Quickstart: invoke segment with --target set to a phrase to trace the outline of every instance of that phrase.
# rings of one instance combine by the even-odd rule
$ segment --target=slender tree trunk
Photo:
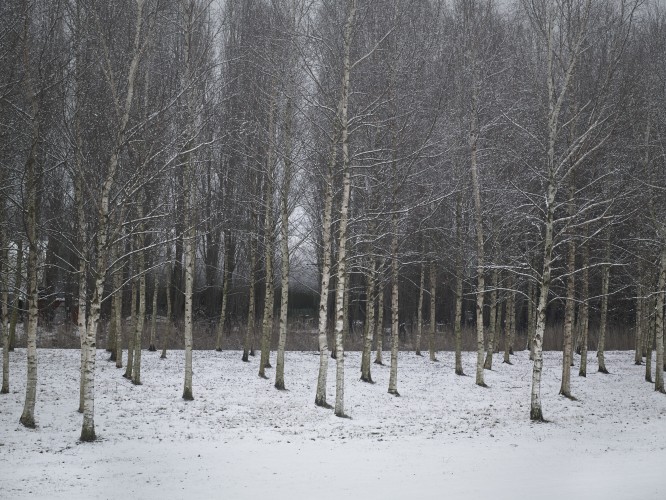
[[[326,401],[326,386],[328,366],[328,344],[327,340],[328,320],[328,305],[331,259],[331,227],[333,196],[332,183],[332,170],[336,157],[336,147],[337,139],[334,138],[331,150],[331,159],[325,179],[325,188],[323,222],[322,232],[323,254],[320,292],[318,326],[318,339],[320,354],[320,359],[315,404],[321,407],[332,408]]]
[[[579,376],[586,377],[587,369],[588,345],[589,323],[589,305],[588,301],[589,295],[589,263],[590,257],[589,253],[588,232],[588,224],[585,224],[585,239],[582,250],[582,270],[581,305],[580,321],[581,335],[580,333],[581,341]]]
[[[652,372],[651,368],[652,364],[652,355],[653,345],[655,341],[656,335],[656,317],[654,314],[650,314],[650,317],[648,323],[648,330],[646,340],[646,353],[645,374],[645,378],[646,382],[653,383]],[[648,305],[648,309],[650,309],[650,302],[653,300],[649,300]],[[656,310],[656,304],[655,306],[655,312]],[[656,299],[652,299],[656,301]]]
[[[142,333],[143,334],[146,306],[146,285],[145,262],[145,226],[143,220],[143,200],[141,196],[137,205],[137,216],[140,221],[139,226],[139,232],[137,236],[137,245],[139,251],[137,257],[138,261],[139,289],[138,291],[139,297],[138,313],[135,319],[135,327],[134,334],[135,338],[134,345],[135,350],[133,359],[132,382],[135,385],[141,385],[140,373],[141,367]]]
[[[367,275],[366,300],[366,313],[364,329],[364,343],[361,366],[361,380],[369,383],[373,383],[371,375],[371,357],[372,341],[375,328],[375,322],[376,278],[376,260],[371,256],[369,260],[369,269]]]
[[[475,224],[477,244],[477,279],[476,304],[477,361],[476,368],[476,384],[483,387],[487,387],[484,381],[484,322],[483,317],[485,286],[484,269],[484,245],[483,220],[480,191],[480,183],[477,162],[477,143],[479,133],[477,111],[476,83],[472,82],[472,100],[471,123],[469,137],[471,160],[470,164],[475,212]]]
[[[534,281],[530,278],[528,286],[528,294],[529,298],[528,311],[528,326],[527,331],[529,355],[529,360],[534,361],[534,336],[536,324],[536,305],[537,301],[536,288]]]
[[[636,310],[635,342],[635,357],[634,359],[635,365],[642,365],[643,355],[643,335],[642,331],[643,315],[643,300],[642,298],[643,292],[641,284],[642,273],[639,273],[639,284],[637,287]]]
[[[289,196],[291,188],[292,162],[292,100],[288,98],[285,111],[285,140],[284,177],[281,192],[280,214],[281,218],[281,286],[280,317],[278,347],[276,363],[276,370],[275,387],[279,390],[285,390],[284,374],[285,352],[288,322],[290,265],[289,256]]]
[[[37,98],[29,81],[27,91],[32,102],[32,118],[33,124],[31,148],[25,165],[27,201],[27,212],[26,227],[28,243],[28,259],[27,274],[28,296],[27,353],[27,371],[26,394],[24,407],[20,420],[21,424],[29,428],[35,428],[35,420],[34,413],[36,401],[37,383],[37,350],[36,346],[38,319],[38,251],[37,228],[37,185],[38,179],[37,164],[37,149],[40,137],[39,122],[37,115]]]
[[[455,295],[456,299],[455,304],[454,328],[455,344],[455,371],[456,375],[464,375],[462,364],[462,334],[461,330],[462,324],[463,282],[463,251],[462,218],[462,191],[458,197],[456,208],[456,239],[458,248],[456,258],[456,286]]]
[[[598,365],[598,371],[605,374],[609,373],[606,367],[604,354],[605,348],[605,341],[607,325],[608,309],[608,293],[609,289],[610,261],[610,234],[606,235],[604,263],[602,267],[601,314],[600,322],[599,337],[597,353]]]
[[[141,38],[144,0],[137,0],[137,5],[132,56],[128,70],[125,101],[120,107],[122,113],[113,151],[110,157],[105,179],[102,186],[99,209],[97,214],[99,223],[96,248],[95,285],[91,302],[85,346],[88,351],[85,363],[84,413],[80,441],[92,441],[96,439],[94,424],[94,393],[96,350],[96,335],[99,322],[104,283],[106,278],[106,263],[108,255],[108,242],[109,232],[108,219],[110,211],[110,196],[117,170],[120,152],[126,140],[126,131],[133,99],[135,80],[142,51]]]
[[[9,328],[9,351],[13,352],[15,348],[16,338],[16,327],[19,316],[19,306],[18,299],[21,292],[23,274],[22,267],[24,255],[22,238],[19,238],[17,243],[16,260],[14,287],[15,292],[14,295]]]
[[[3,364],[2,387],[0,390],[0,394],[5,394],[9,393],[9,330],[9,314],[8,309],[9,293],[9,243],[5,223],[6,206],[4,201],[0,201],[0,210],[3,214],[0,218],[0,245],[2,248],[1,261],[2,259],[2,297],[1,312],[2,330],[3,352]],[[0,167],[3,173],[5,168]]]
[[[152,309],[150,331],[149,351],[154,352],[157,350],[155,342],[156,342],[157,320],[157,309],[159,286],[159,273],[155,273],[154,280],[154,284],[152,298]]]
[[[260,378],[266,378],[265,369],[271,368],[270,359],[270,345],[273,327],[274,290],[273,275],[274,232],[273,211],[273,192],[274,182],[273,178],[274,172],[273,164],[275,123],[275,97],[273,97],[270,105],[268,135],[269,147],[268,145],[265,197],[264,251],[265,269],[265,298],[262,324],[261,353],[259,372]]]
[[[136,337],[135,335],[135,331],[137,319],[137,313],[136,309],[138,289],[136,277],[131,277],[131,295],[130,318],[130,324],[128,338],[128,355],[126,369],[123,377],[131,380],[134,366],[135,342]],[[130,265],[130,274],[134,273],[134,266],[132,262]]]
[[[553,245],[554,206],[556,191],[553,181],[549,179],[547,194],[544,244],[543,267],[539,295],[539,299],[536,313],[537,319],[534,341],[534,359],[532,379],[530,420],[544,421],[541,405],[540,388],[543,365],[543,340],[546,323],[546,314],[551,276],[551,269]]]
[[[383,341],[384,329],[383,325],[384,321],[384,287],[379,278],[378,304],[377,312],[376,335],[377,340],[376,345],[376,355],[374,363],[379,365],[383,365]],[[381,271],[383,264],[381,261],[377,268]]]
[[[85,346],[87,315],[87,262],[86,257],[88,237],[83,194],[84,184],[82,165],[80,159],[77,154],[77,161],[78,171],[75,177],[75,202],[77,213],[77,242],[79,249],[78,291],[77,326],[80,343],[80,380],[79,403],[78,412],[84,413],[84,402],[85,390],[84,392],[86,358],[88,351]],[[81,149],[81,139],[78,120],[77,118],[76,129],[76,138],[79,149]]]
[[[172,288],[173,278],[171,258],[171,242],[168,241],[166,251],[166,294],[167,304],[166,321],[164,327],[164,336],[162,340],[162,350],[160,358],[165,360],[167,356],[167,348],[173,323],[172,312]]]
[[[194,399],[192,387],[192,359],[193,341],[192,337],[193,319],[193,293],[195,262],[195,251],[194,246],[196,235],[196,230],[194,225],[193,214],[192,184],[191,177],[192,175],[190,161],[188,158],[186,165],[187,170],[185,174],[186,183],[185,200],[185,233],[183,236],[185,284],[185,305],[184,328],[185,365],[183,399],[189,401]]]
[[[421,341],[423,321],[422,317],[423,309],[423,301],[425,281],[425,265],[422,261],[420,270],[419,293],[418,297],[417,316],[416,322],[417,324],[416,343],[415,350],[415,354],[422,357],[420,346],[421,348]]]
[[[666,293],[666,240],[662,245],[661,255],[660,259],[661,263],[657,291],[655,311],[655,333],[656,355],[655,378],[655,391],[666,393],[664,386],[664,296]]]
[[[339,417],[346,417],[344,410],[344,355],[343,334],[345,314],[344,307],[344,296],[347,291],[346,286],[347,271],[346,267],[347,259],[346,251],[348,218],[351,187],[351,178],[348,137],[349,132],[348,115],[349,90],[351,69],[350,54],[356,11],[356,0],[347,0],[347,17],[344,30],[342,89],[339,106],[339,116],[342,157],[342,193],[340,209],[338,250],[337,261],[335,344],[336,348],[336,397],[334,413]]]
[[[257,240],[255,234],[250,234],[250,266],[249,289],[249,301],[247,327],[244,344],[244,349],[242,357],[242,361],[246,362],[250,361],[248,355],[252,355],[254,343],[254,335],[256,311],[256,277],[257,255]],[[252,227],[256,227],[257,218],[254,213],[252,218],[255,223]]]
[[[495,347],[496,337],[495,333],[497,318],[497,295],[498,297],[497,290],[499,282],[499,270],[495,267],[492,274],[492,288],[490,299],[490,306],[491,304],[489,323],[489,336],[488,347],[484,364],[484,369],[492,370],[493,352]]]
[[[504,357],[503,362],[507,364],[512,364],[510,358],[513,326],[515,319],[515,295],[513,274],[511,272],[508,277],[507,285],[509,289],[507,300],[505,304],[505,328],[504,351]]]
[[[224,261],[223,282],[222,299],[220,316],[217,328],[217,332],[216,351],[222,351],[222,341],[226,319],[227,308],[231,274],[230,270],[232,257],[231,254],[232,249],[231,242],[231,232],[228,230],[224,230]]]
[[[430,361],[434,362],[438,361],[436,355],[436,340],[435,336],[436,332],[436,275],[435,262],[431,260],[429,274],[430,292],[430,301],[429,344],[429,349]]]
[[[116,355],[115,360],[116,364],[116,368],[122,368],[123,364],[122,359],[123,322],[122,312],[123,304],[123,288],[122,290],[123,267],[119,266],[113,274],[113,282],[114,292],[112,298],[115,305],[114,309],[116,329],[115,331],[116,335]],[[116,257],[118,257],[118,250],[116,250]]]
[[[573,332],[575,309],[575,268],[576,246],[571,234],[567,247],[567,278],[564,329],[563,361],[562,362],[562,378],[560,390],[560,394],[570,399],[574,399],[571,393],[571,388],[570,384],[571,376],[571,365],[573,357]],[[573,202],[570,201],[569,216],[573,218]],[[570,191],[570,197],[573,198],[574,194],[573,185]]]
[[[399,312],[398,253],[398,218],[397,211],[394,210],[392,220],[391,267],[391,280],[392,284],[391,303],[391,332],[392,336],[391,353],[391,361],[389,382],[388,393],[396,396],[400,395],[397,388],[398,355],[399,341]],[[396,194],[394,191],[394,199]]]

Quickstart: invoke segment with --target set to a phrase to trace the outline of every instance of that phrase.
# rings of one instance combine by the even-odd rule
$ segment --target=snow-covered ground
[[[558,396],[561,353],[546,352],[542,399],[546,424],[531,423],[528,418],[531,365],[525,352],[518,352],[511,367],[497,359],[493,371],[485,374],[488,389],[475,386],[473,377],[457,377],[453,371],[453,352],[439,353],[439,363],[401,351],[398,389],[402,397],[387,395],[389,366],[372,365],[374,386],[359,381],[360,353],[346,355],[345,407],[352,419],[340,419],[313,404],[318,366],[316,353],[287,352],[285,380],[289,391],[275,391],[273,381],[257,378],[257,359],[243,363],[238,352],[194,352],[194,402],[182,401],[183,351],[171,351],[167,360],[159,360],[159,353],[142,353],[142,386],[134,386],[98,351],[96,386],[96,427],[98,442],[78,444],[81,422],[78,406],[79,351],[39,349],[37,430],[27,430],[18,423],[25,393],[25,349],[18,349],[11,357],[11,393],[0,397],[0,498],[114,499],[126,496],[138,499],[222,498],[321,499],[334,498],[397,499],[572,498],[599,499],[664,498],[666,487],[666,397],[644,381],[644,367],[634,366],[632,352],[607,353],[608,376],[596,372],[596,360],[591,354],[587,379],[572,371],[572,390],[577,402]],[[328,402],[334,402],[335,365],[330,361]],[[464,368],[473,375],[475,353],[464,353]]]

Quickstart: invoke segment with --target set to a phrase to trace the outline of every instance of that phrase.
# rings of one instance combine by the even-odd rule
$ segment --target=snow
[[[388,394],[388,366],[372,365],[373,386],[359,381],[360,353],[348,352],[345,361],[345,409],[352,419],[340,419],[313,404],[318,366],[318,352],[287,352],[284,378],[289,391],[275,391],[273,381],[258,378],[258,358],[243,364],[239,352],[194,351],[194,402],[182,401],[183,351],[171,351],[167,360],[159,360],[159,353],[142,353],[142,386],[131,385],[102,350],[97,355],[95,419],[98,442],[78,443],[82,417],[78,412],[79,352],[75,350],[39,349],[37,430],[26,429],[19,424],[25,390],[25,349],[11,353],[10,394],[0,396],[0,498],[105,499],[129,495],[142,499],[214,498],[337,499],[466,498],[470,499],[561,498],[611,499],[622,498],[661,499],[666,489],[666,397],[644,381],[644,366],[634,366],[632,352],[608,352],[606,359],[611,375],[597,374],[595,357],[591,354],[587,379],[572,371],[572,393],[579,399],[572,402],[558,395],[562,353],[546,352],[541,401],[548,423],[531,423],[528,418],[531,365],[525,352],[518,352],[509,366],[495,358],[494,371],[484,373],[490,389],[476,386],[472,377],[453,374],[453,352],[439,353],[439,363],[401,351],[397,398]],[[329,362],[329,403],[334,403],[334,364]],[[464,353],[464,369],[473,375],[475,353]]]

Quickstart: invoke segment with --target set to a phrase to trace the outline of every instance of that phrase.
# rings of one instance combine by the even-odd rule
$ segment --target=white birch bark
[[[480,184],[477,161],[477,146],[479,131],[477,112],[477,99],[476,78],[472,83],[472,99],[471,122],[469,135],[470,155],[470,165],[475,213],[475,225],[477,245],[477,279],[476,302],[476,323],[477,345],[476,384],[483,387],[487,387],[484,381],[484,326],[483,315],[485,288],[485,282],[483,218],[480,191]]]
[[[397,386],[398,360],[399,336],[399,305],[398,260],[398,218],[397,211],[394,210],[392,217],[391,267],[391,358],[389,382],[388,393],[396,396],[400,396]]]
[[[257,236],[253,232],[250,236],[250,261],[249,265],[250,269],[249,284],[249,300],[247,324],[242,361],[249,362],[249,357],[253,349],[256,311],[256,279],[257,245]],[[256,227],[257,217],[254,213],[252,215],[253,227]]]
[[[570,235],[567,247],[567,278],[564,329],[564,338],[562,368],[562,378],[560,390],[560,394],[570,399],[575,399],[571,393],[570,381],[571,377],[571,367],[573,356],[573,332],[575,309],[575,269],[576,247],[573,235]],[[574,192],[574,187],[572,182],[569,194],[570,198],[568,210],[569,216],[573,218],[574,212],[573,200]]]
[[[415,355],[422,356],[420,348],[421,346],[421,339],[423,322],[422,318],[423,308],[424,291],[425,281],[425,264],[422,262],[421,264],[419,286],[419,292],[417,306],[417,320],[416,318],[417,328],[416,338]]]
[[[608,308],[608,298],[610,275],[610,234],[606,235],[604,262],[602,266],[601,303],[601,309],[599,333],[599,337],[597,349],[598,371],[605,374],[609,373],[606,367],[604,354],[605,350],[605,342],[607,326]]]
[[[116,340],[115,344],[116,350],[116,356],[115,360],[116,364],[116,368],[122,368],[123,364],[122,359],[123,324],[122,311],[123,302],[122,277],[122,271],[123,267],[119,266],[113,273],[113,282],[114,292],[112,298],[115,304],[114,309],[116,329],[115,327]],[[118,255],[118,250],[116,250],[116,258]]]
[[[96,351],[96,337],[99,321],[104,284],[106,276],[106,263],[109,250],[108,245],[109,232],[108,219],[110,211],[110,195],[115,179],[121,149],[126,141],[126,131],[134,95],[134,85],[142,51],[141,36],[143,21],[144,0],[136,0],[137,8],[132,56],[127,75],[125,101],[122,107],[118,106],[122,111],[115,141],[115,146],[109,160],[105,179],[102,188],[98,213],[99,223],[96,250],[95,281],[87,325],[85,347],[88,351],[85,362],[84,411],[80,441],[92,441],[96,438],[94,426],[94,382]],[[107,53],[106,60],[110,59]]]
[[[290,96],[287,101],[285,112],[285,146],[284,169],[284,177],[281,192],[280,214],[281,222],[281,291],[278,347],[276,361],[276,368],[275,387],[279,390],[285,390],[284,372],[285,352],[288,322],[289,288],[290,265],[289,258],[289,195],[291,187],[292,165],[292,144],[292,102]]]
[[[30,147],[24,168],[25,176],[25,189],[27,206],[22,207],[26,214],[25,222],[28,244],[27,283],[28,287],[28,319],[26,335],[27,339],[27,370],[26,393],[23,411],[20,420],[21,424],[29,428],[35,428],[35,412],[37,380],[37,356],[36,343],[38,316],[38,293],[37,280],[38,269],[37,212],[37,190],[38,179],[37,150],[40,139],[40,132],[39,103],[30,72],[31,50],[29,36],[29,20],[32,13],[30,7],[26,7],[23,37],[23,58],[26,69],[26,73],[24,85],[25,96],[30,107],[31,128],[30,133]]]
[[[589,263],[590,259],[589,252],[588,234],[589,230],[588,224],[585,224],[584,234],[585,238],[582,249],[582,273],[581,280],[582,282],[580,302],[582,307],[580,315],[581,343],[580,355],[579,376],[586,377],[587,371],[588,344],[589,322],[589,305],[588,301],[589,295]]]
[[[265,296],[262,323],[261,352],[259,370],[259,377],[266,378],[265,369],[271,368],[270,359],[270,346],[273,328],[274,289],[273,276],[274,242],[273,202],[274,174],[274,143],[275,127],[276,97],[272,95],[270,105],[268,131],[268,147],[266,163],[266,175],[264,208],[265,212],[264,229],[264,251],[265,273]]]
[[[346,286],[347,273],[346,266],[346,250],[348,217],[351,186],[351,178],[348,137],[349,132],[348,115],[348,109],[350,78],[351,71],[350,56],[351,45],[356,12],[356,0],[347,0],[347,17],[344,30],[344,48],[342,89],[339,108],[339,116],[342,152],[342,174],[343,184],[340,210],[337,264],[335,341],[336,345],[336,397],[334,413],[339,417],[346,417],[344,410],[344,354],[343,335],[345,315],[344,306],[344,296],[347,291]]]
[[[132,383],[135,385],[141,385],[140,373],[141,367],[142,333],[143,335],[146,306],[146,285],[145,262],[145,226],[143,220],[143,200],[139,199],[137,206],[137,216],[141,222],[139,225],[139,232],[137,236],[137,244],[139,252],[137,256],[138,262],[139,287],[138,294],[139,304],[134,326],[134,351],[132,375]]]
[[[172,280],[173,278],[171,256],[172,248],[169,241],[166,248],[166,292],[167,306],[166,321],[164,326],[164,330],[162,342],[162,351],[159,359],[166,359],[167,355],[168,344],[172,327]]]
[[[378,280],[379,284],[376,329],[376,354],[374,364],[383,365],[383,352],[384,320],[384,286],[380,277]],[[380,275],[383,266],[383,262],[380,261],[378,267]]]
[[[374,257],[370,257],[367,275],[366,298],[366,313],[364,329],[364,341],[361,368],[361,380],[369,383],[373,383],[371,373],[371,357],[372,341],[375,328],[376,272],[375,268],[376,264]]]
[[[128,354],[126,368],[123,378],[124,377],[131,380],[134,366],[134,354],[135,350],[134,346],[135,338],[135,326],[137,318],[137,311],[136,306],[137,302],[138,288],[136,276],[130,278],[131,297],[130,302],[130,321],[128,339]],[[135,273],[134,260],[133,256],[130,260],[129,269],[130,275]]]
[[[431,261],[430,264],[429,274],[430,292],[430,310],[429,333],[429,349],[430,361],[434,362],[438,361],[436,355],[436,339],[435,335],[437,326],[436,321],[436,274],[435,261]]]
[[[231,254],[232,250],[231,239],[231,232],[228,230],[224,230],[224,259],[223,282],[221,309],[220,316],[217,328],[217,332],[216,351],[222,351],[222,342],[227,313],[227,308],[231,274]]]
[[[9,332],[9,312],[8,308],[9,292],[9,242],[7,236],[5,223],[6,205],[4,201],[0,201],[0,245],[2,248],[1,256],[2,264],[2,275],[1,318],[3,353],[3,363],[2,386],[0,390],[0,394],[5,394],[9,393],[9,378],[10,374],[9,367],[9,343],[10,339]],[[0,167],[4,173],[4,168]]]
[[[318,339],[320,354],[319,368],[315,404],[321,407],[332,408],[326,401],[326,386],[328,366],[328,348],[327,341],[328,319],[328,301],[330,281],[331,251],[331,223],[333,198],[332,181],[332,169],[336,159],[336,148],[337,138],[334,137],[331,152],[331,162],[328,169],[325,180],[324,211],[323,217],[322,236],[323,251],[319,305],[318,328]]]
[[[489,323],[489,335],[488,346],[484,363],[484,369],[492,370],[493,353],[494,351],[496,339],[495,330],[496,332],[497,312],[498,307],[497,300],[497,290],[499,282],[499,270],[495,267],[492,274],[492,289],[490,297],[490,306],[491,304]]]
[[[462,218],[462,191],[458,197],[456,205],[456,235],[457,249],[455,273],[456,275],[455,301],[454,329],[455,345],[455,371],[456,375],[464,375],[462,364],[462,339],[461,334],[463,290],[463,255]]]
[[[666,393],[664,386],[664,308],[666,289],[666,241],[662,243],[662,248],[660,258],[660,270],[659,274],[655,308],[655,343],[656,347],[655,380],[655,391]]]
[[[515,316],[515,301],[514,278],[512,273],[509,273],[507,281],[507,287],[509,288],[507,300],[505,304],[505,331],[504,354],[503,362],[506,364],[512,364],[510,359],[512,340],[512,336],[514,328]]]
[[[151,319],[150,332],[149,351],[153,352],[157,351],[155,343],[157,327],[157,309],[159,286],[159,273],[155,273],[154,284],[152,298],[152,312]]]

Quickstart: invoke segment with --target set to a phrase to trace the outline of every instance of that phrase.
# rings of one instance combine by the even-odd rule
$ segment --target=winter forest
[[[613,389],[640,394],[642,412],[664,422],[664,320],[666,280],[666,3],[653,0],[3,0],[0,5],[0,277],[3,348],[0,445],[9,448],[48,434],[49,392],[59,379],[72,403],[66,419],[77,423],[62,444],[93,441],[100,447],[116,432],[111,424],[99,436],[95,424],[108,390],[140,391],[143,383],[161,387],[160,410],[193,413],[216,385],[228,385],[228,399],[250,383],[265,405],[287,405],[353,437],[364,403],[383,416],[395,405],[453,390],[473,419],[487,401],[516,406],[511,429],[547,429],[552,416],[564,422],[586,403],[586,425],[595,426],[593,396]],[[666,443],[662,427],[654,445],[663,460]],[[114,408],[122,421],[122,400]]]

